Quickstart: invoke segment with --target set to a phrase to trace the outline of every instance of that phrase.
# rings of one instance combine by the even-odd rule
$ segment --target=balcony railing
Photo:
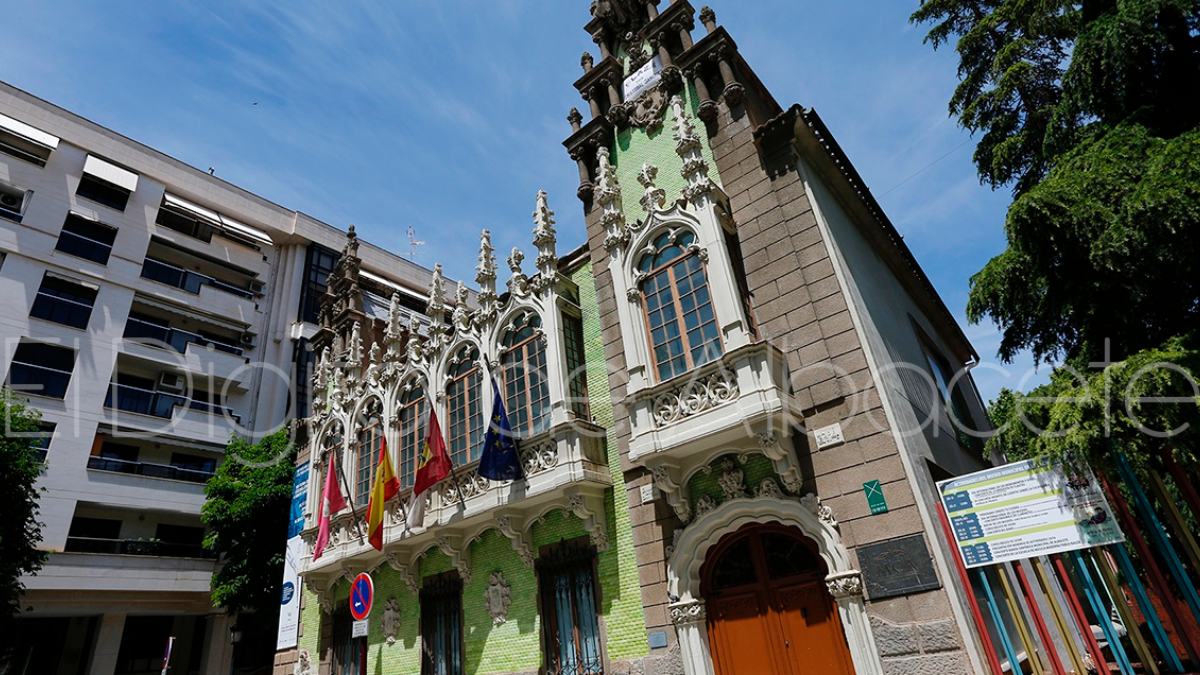
[[[227,407],[201,400],[191,399],[182,395],[147,389],[130,385],[123,385],[112,383],[105,400],[105,407],[133,413],[168,419],[172,417],[176,406],[183,406],[213,415],[221,415],[240,421],[240,416],[234,413]]]
[[[70,552],[165,557],[198,558],[216,558],[215,554],[205,549],[200,545],[168,542],[150,539],[117,539],[69,536],[66,541],[65,551]]]
[[[8,387],[25,394],[37,395],[60,399],[64,398],[70,382],[72,371],[60,369],[14,360],[10,366]]]
[[[254,292],[217,279],[213,277],[181,268],[167,262],[148,257],[143,262],[141,276],[185,291],[194,294],[199,294],[202,286],[207,285],[237,296],[249,299],[254,297]]]
[[[124,333],[125,338],[133,339],[150,340],[152,345],[158,346],[164,343],[180,353],[184,353],[188,344],[196,344],[203,347],[210,347],[221,351],[240,356],[244,353],[242,348],[231,344],[209,338],[199,334],[165,325],[154,323],[131,317],[127,321]]]
[[[205,483],[213,476],[213,472],[179,467],[171,465],[117,459],[95,456],[88,458],[88,469],[138,475],[197,483]]]

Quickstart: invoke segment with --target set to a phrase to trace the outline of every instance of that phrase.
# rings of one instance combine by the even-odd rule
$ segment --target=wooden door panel
[[[777,589],[772,594],[772,610],[779,617],[784,643],[784,652],[794,672],[799,674],[810,673],[825,675],[854,675],[848,656],[848,651],[834,604],[823,584],[807,584]]]
[[[710,646],[716,671],[722,675],[791,675],[779,672],[773,657],[777,651],[772,639],[772,632],[768,615],[757,592],[723,597],[709,602],[707,608]]]

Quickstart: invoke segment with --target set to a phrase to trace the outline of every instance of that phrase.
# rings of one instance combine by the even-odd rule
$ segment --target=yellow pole
[[[1112,567],[1112,562],[1102,550],[1097,556],[1095,549],[1089,549],[1088,553],[1094,565],[1098,570],[1107,589],[1113,604],[1118,613],[1136,652],[1141,660],[1144,668],[1147,668],[1152,675],[1159,675],[1158,667],[1142,635],[1139,627],[1126,601],[1120,585]]]
[[[1027,627],[1016,596],[1008,578],[1006,565],[996,565],[996,570],[1000,579],[1006,602],[1026,651],[1027,659],[1033,670],[1033,675],[1044,675],[1044,670],[1040,657],[1040,653],[1033,641]],[[1013,664],[1012,672],[1016,673],[1020,664]]]
[[[1032,558],[1031,562],[1038,577],[1042,592],[1051,610],[1055,622],[1067,650],[1076,675],[1086,675],[1087,669],[1080,654],[1076,643],[1072,636],[1062,609],[1059,605],[1050,580],[1040,558]]]
[[[1157,497],[1165,506],[1176,534],[1183,543],[1182,547],[1187,553],[1194,570],[1200,570],[1200,548],[1194,535],[1187,526],[1175,500],[1170,495],[1158,472],[1148,472],[1151,478],[1151,482]]]

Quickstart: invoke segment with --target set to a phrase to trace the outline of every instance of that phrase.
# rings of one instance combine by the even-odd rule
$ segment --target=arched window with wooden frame
[[[423,447],[427,430],[428,410],[425,389],[419,382],[412,382],[402,393],[399,400],[398,418],[399,446],[399,476],[402,489],[409,489],[414,483],[416,470]]]
[[[664,381],[719,358],[724,351],[707,280],[705,265],[695,245],[696,235],[688,229],[672,229],[657,235],[638,260],[636,270],[642,278],[640,283],[645,321],[655,368],[659,381]]]
[[[479,349],[473,345],[464,345],[451,357],[447,373],[446,393],[448,430],[447,439],[451,459],[457,467],[476,460],[481,452],[485,429],[481,398],[483,380],[479,362]]]
[[[550,404],[546,370],[546,344],[541,328],[541,319],[535,312],[524,312],[515,316],[501,338],[501,379],[505,394],[505,407],[512,431],[519,437],[530,437],[548,429],[550,421]]]
[[[356,422],[356,434],[352,449],[354,469],[353,499],[356,507],[366,505],[370,492],[373,472],[384,430],[383,423],[382,406],[378,398],[372,398],[361,411]]]

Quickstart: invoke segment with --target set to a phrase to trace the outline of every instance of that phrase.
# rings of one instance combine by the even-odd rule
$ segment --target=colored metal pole
[[[1114,572],[1111,561],[1105,557],[1103,550],[1089,549],[1087,557],[1099,575],[1112,605],[1117,612],[1133,647],[1144,668],[1154,675],[1159,675],[1157,661],[1141,633],[1138,623],[1125,598],[1124,592]]]
[[[1085,561],[1079,550],[1071,551],[1072,558],[1082,583],[1085,597],[1088,601],[1105,636],[1118,667],[1123,675],[1133,675],[1133,669],[1111,619]]]
[[[1038,577],[1041,589],[1051,609],[1052,614],[1059,632],[1062,637],[1076,675],[1083,675],[1087,670],[1077,644],[1072,634],[1062,608],[1059,604],[1053,581],[1042,562],[1041,558],[1032,558],[1031,562]]]
[[[1200,571],[1200,546],[1187,524],[1174,499],[1169,493],[1166,486],[1161,477],[1156,473],[1152,473],[1151,486],[1155,495],[1164,506],[1174,534],[1177,540],[1181,542],[1193,570]]]
[[[1195,517],[1200,518],[1200,494],[1193,482],[1194,478],[1187,476],[1184,470],[1173,457],[1169,449],[1164,449],[1160,457],[1179,488]]]
[[[1124,455],[1117,455],[1117,466],[1130,490],[1152,540],[1165,560],[1168,568],[1196,620],[1200,622],[1200,595],[1192,582],[1177,553],[1167,537],[1165,529],[1146,494]]]
[[[1019,638],[1026,652],[1026,656],[1034,675],[1044,675],[1044,669],[1040,659],[1040,655],[1028,629],[1016,595],[1006,573],[1005,563],[994,567],[999,578],[1007,607],[1017,630]]]
[[[1068,600],[1069,606],[1078,630],[1092,658],[1094,665],[1098,672],[1108,673],[1110,669],[1101,649],[1090,628],[1090,624],[1082,607],[1070,576],[1060,556],[1056,555],[1051,558],[1058,573],[1060,583]]]
[[[987,568],[977,568],[976,570],[983,586],[987,600],[989,611],[996,626],[999,639],[1009,662],[1010,672],[1015,673],[1022,669],[1008,634],[1007,630],[986,573]]]
[[[1062,666],[1052,637],[1041,614],[1041,610],[1020,561],[1012,565],[1027,606],[1040,639],[1046,650],[1046,654],[1055,675],[1066,675],[1065,670]]]
[[[1151,602],[1144,586],[1138,577],[1131,558],[1122,544],[1113,544],[1108,547],[1119,567],[1121,572],[1134,596],[1151,632],[1159,651],[1163,656],[1167,666],[1174,672],[1182,674],[1184,667],[1164,627],[1156,609]]]
[[[988,632],[986,624],[975,595],[974,590],[957,546],[957,541],[954,536],[943,504],[939,498],[937,510],[941,524],[949,545],[955,549],[952,557],[970,610],[981,640],[984,654],[994,675],[1002,675],[1003,671],[994,645]]]

